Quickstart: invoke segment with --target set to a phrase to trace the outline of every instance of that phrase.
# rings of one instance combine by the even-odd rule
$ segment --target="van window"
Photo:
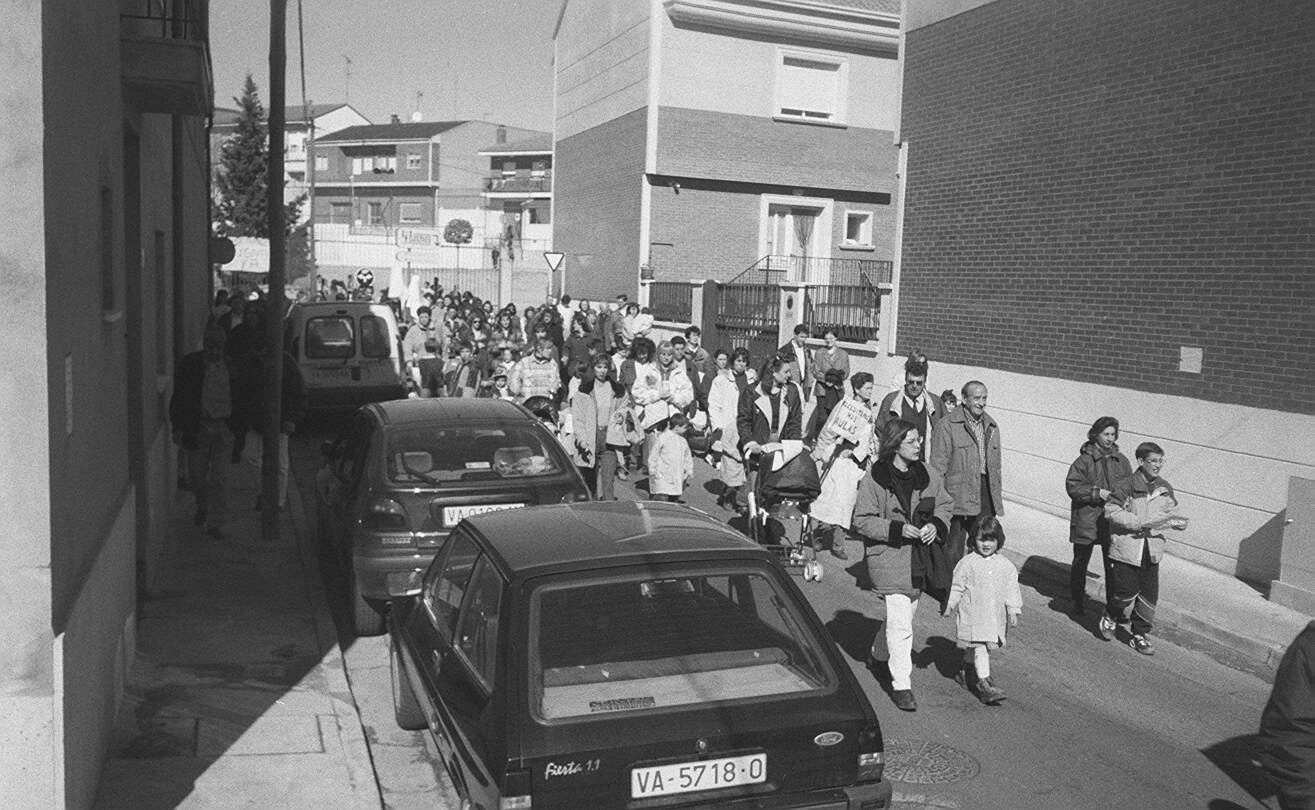
[[[362,356],[369,358],[389,358],[391,354],[391,345],[392,337],[387,323],[383,318],[369,314],[360,316]]]
[[[305,357],[313,359],[348,359],[354,355],[354,334],[353,321],[350,316],[333,315],[308,319],[306,326],[306,334]]]

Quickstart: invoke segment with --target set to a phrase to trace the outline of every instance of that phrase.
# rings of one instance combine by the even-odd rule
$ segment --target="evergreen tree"
[[[268,161],[267,129],[265,123],[265,112],[252,77],[248,73],[241,98],[233,99],[240,106],[236,132],[222,143],[220,154],[220,170],[216,179],[219,195],[217,229],[221,235],[267,237],[266,203]]]

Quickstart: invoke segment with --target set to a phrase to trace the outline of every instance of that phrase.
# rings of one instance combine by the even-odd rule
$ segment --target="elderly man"
[[[225,356],[226,335],[221,327],[213,326],[206,329],[202,350],[187,354],[181,359],[175,372],[174,387],[169,410],[173,441],[184,449],[190,485],[196,500],[195,525],[204,526],[207,533],[217,538],[222,536],[228,456],[231,438],[228,422],[233,413],[233,372],[230,359]]]
[[[988,392],[983,382],[972,380],[962,387],[963,404],[940,421],[933,434],[929,465],[941,475],[945,486],[954,501],[949,548],[952,566],[963,556],[967,527],[978,516],[998,515],[1003,513],[999,427],[986,410]]]
[[[876,427],[878,431],[884,424],[893,419],[904,419],[917,427],[922,446],[923,461],[927,460],[930,454],[931,438],[946,413],[944,405],[940,398],[932,395],[926,389],[928,365],[925,357],[915,354],[909,357],[905,364],[904,386],[885,395],[876,412]]]

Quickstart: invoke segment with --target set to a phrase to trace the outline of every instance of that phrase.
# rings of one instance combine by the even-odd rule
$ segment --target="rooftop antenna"
[[[411,122],[419,122],[423,120],[421,109],[421,104],[424,94],[422,90],[416,90],[415,95],[416,96],[414,109],[411,118]]]
[[[350,103],[350,84],[352,60],[345,53],[343,57],[345,61],[345,78],[344,101],[345,105]]]

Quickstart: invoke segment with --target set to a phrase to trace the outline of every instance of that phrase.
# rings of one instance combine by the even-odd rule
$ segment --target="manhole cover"
[[[954,782],[973,777],[980,772],[980,764],[964,752],[940,743],[916,740],[906,741],[887,741],[885,752],[886,756],[885,777],[893,781],[914,784],[936,784]]]

